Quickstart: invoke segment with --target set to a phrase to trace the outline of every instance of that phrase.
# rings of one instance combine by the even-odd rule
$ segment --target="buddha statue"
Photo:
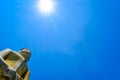
[[[10,49],[6,49],[0,52],[0,80],[29,80],[30,71],[29,71],[27,63],[28,62],[31,55],[31,53],[29,49],[25,48],[21,49],[21,50],[17,52]]]

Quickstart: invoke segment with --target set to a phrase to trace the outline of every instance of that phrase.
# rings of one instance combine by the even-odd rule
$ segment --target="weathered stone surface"
[[[6,49],[0,52],[0,80],[29,80],[30,71],[29,71],[27,63],[28,59],[29,60],[31,53],[28,49],[25,48],[23,49],[18,52],[12,51],[14,50]]]

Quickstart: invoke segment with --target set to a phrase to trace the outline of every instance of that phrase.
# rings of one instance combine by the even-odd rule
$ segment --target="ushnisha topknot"
[[[27,48],[23,48],[19,51],[17,52],[22,55],[25,59],[25,62],[28,62],[30,58],[31,54],[31,51]]]

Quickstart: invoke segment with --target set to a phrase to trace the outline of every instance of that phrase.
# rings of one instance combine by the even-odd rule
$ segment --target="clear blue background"
[[[37,0],[0,0],[0,51],[6,48],[10,48],[16,51],[20,49],[25,47],[29,48],[32,52],[31,58],[29,62],[29,68],[31,72],[30,80],[120,80],[120,0],[57,0],[56,12],[46,17],[46,16],[40,13],[35,7]]]

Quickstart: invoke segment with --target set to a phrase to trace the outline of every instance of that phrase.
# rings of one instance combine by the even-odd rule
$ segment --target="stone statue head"
[[[25,48],[21,49],[18,53],[24,57],[25,58],[25,62],[28,62],[30,58],[31,54],[31,51],[29,49]]]

